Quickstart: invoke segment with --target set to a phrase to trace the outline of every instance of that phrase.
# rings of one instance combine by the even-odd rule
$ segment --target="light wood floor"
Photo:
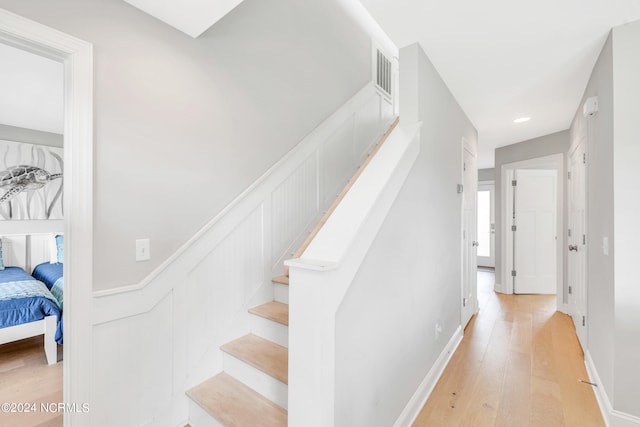
[[[578,427],[604,426],[591,386],[578,380],[589,380],[582,361],[583,355],[570,318],[555,311],[555,296],[520,295],[512,296],[493,293],[493,273],[479,272],[479,292],[480,310],[467,327],[463,340],[429,399],[414,423],[415,427],[494,426],[523,427],[551,427],[555,426]],[[51,366],[46,365],[41,336],[0,346],[0,402],[46,402],[53,403],[62,402],[62,362]],[[62,415],[38,413],[34,414],[12,414],[0,413],[0,427],[51,426],[62,426]],[[62,356],[60,346],[58,361]]]
[[[28,427],[32,426],[45,427],[63,426],[63,415],[59,413],[48,413],[40,411],[40,403],[58,403],[63,401],[62,358],[62,347],[58,345],[58,363],[52,366],[47,365],[43,347],[43,337],[41,336],[6,344],[0,346],[0,403],[6,402],[13,403],[36,403],[37,413],[10,413],[0,412],[0,427]]]
[[[579,381],[588,379],[583,360],[583,355],[570,317],[555,311],[555,296],[531,295],[501,295],[493,292],[493,273],[480,271],[478,276],[480,310],[467,327],[464,338],[429,399],[413,425],[438,427],[467,426],[551,427],[556,426],[578,427],[605,426],[591,386]]]

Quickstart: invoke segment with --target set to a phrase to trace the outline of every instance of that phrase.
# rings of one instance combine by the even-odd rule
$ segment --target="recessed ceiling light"
[[[526,122],[530,120],[530,117],[523,117],[513,120],[514,123],[522,123]]]

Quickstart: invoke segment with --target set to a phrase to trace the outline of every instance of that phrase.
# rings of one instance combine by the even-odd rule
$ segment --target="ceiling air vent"
[[[391,96],[392,69],[392,65],[390,60],[379,50],[377,50],[377,57],[376,80],[376,84],[379,89],[384,93],[389,96]]]

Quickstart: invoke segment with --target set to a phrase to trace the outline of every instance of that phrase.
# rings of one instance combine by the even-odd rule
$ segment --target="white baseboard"
[[[410,426],[415,420],[432,392],[450,360],[463,338],[462,328],[459,325],[458,327],[432,367],[429,371],[408,403],[396,421],[393,427],[401,427]]]
[[[585,358],[584,362],[591,382],[598,385],[597,387],[593,387],[595,395],[606,425],[608,427],[636,427],[640,426],[640,418],[614,409],[603,386],[592,358],[588,350],[585,354]]]
[[[557,310],[564,314],[571,316],[572,312],[571,311],[571,306],[570,308],[569,304],[561,303],[557,305]]]

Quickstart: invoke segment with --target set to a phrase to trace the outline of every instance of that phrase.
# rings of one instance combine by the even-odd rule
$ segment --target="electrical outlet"
[[[136,242],[136,261],[143,261],[150,260],[151,256],[150,255],[150,239],[137,239]]]

